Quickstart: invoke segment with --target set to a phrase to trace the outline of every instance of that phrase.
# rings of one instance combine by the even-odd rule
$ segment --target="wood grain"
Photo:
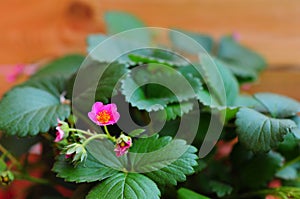
[[[173,27],[211,34],[217,39],[222,35],[234,32],[240,34],[241,42],[264,55],[270,64],[269,69],[261,77],[260,84],[252,87],[250,92],[265,91],[272,91],[277,92],[300,99],[299,89],[300,79],[300,1],[296,0],[283,1],[279,0],[166,0],[47,0],[40,1],[35,0],[2,0],[0,10],[0,64],[30,63],[43,59],[47,59],[62,55],[66,53],[80,52],[84,53],[86,48],[85,39],[88,34],[98,32],[105,32],[103,16],[106,11],[113,10],[125,11],[137,15],[149,26],[173,28]],[[10,87],[3,79],[4,72],[0,77],[0,95]]]

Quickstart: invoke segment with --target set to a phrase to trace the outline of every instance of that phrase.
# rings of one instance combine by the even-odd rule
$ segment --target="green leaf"
[[[186,144],[185,140],[177,139],[172,140],[171,137],[163,137],[159,138],[158,135],[154,135],[154,136],[146,138],[142,138],[135,142],[130,152],[134,152],[136,153],[130,154],[130,158],[132,167],[137,172],[141,172],[157,183],[161,185],[167,185],[169,184],[176,185],[178,181],[181,182],[186,180],[186,175],[190,175],[194,173],[194,168],[192,168],[198,164],[196,160],[198,157],[194,154],[197,150],[196,148]]]
[[[258,93],[254,95],[254,98],[260,102],[268,111],[274,118],[284,118],[293,116],[300,112],[300,104],[299,102],[285,96],[269,93]]]
[[[176,103],[168,104],[165,108],[165,109],[161,111],[164,115],[165,113],[166,120],[173,120],[177,118],[178,117],[180,117],[189,112],[193,109],[193,103],[189,102],[183,102],[181,103]]]
[[[133,15],[124,12],[116,11],[109,11],[111,12],[106,12],[104,17],[108,34],[112,35],[118,33],[132,29],[145,27],[145,24],[139,19]],[[134,31],[130,33],[132,34],[129,39],[132,41],[139,41],[147,43],[151,42],[150,41],[150,32],[146,31],[142,31],[142,33],[143,34],[138,34],[141,33],[141,32],[137,31],[137,32]]]
[[[105,21],[107,28],[107,32],[110,34],[114,34],[128,30],[135,28],[140,28],[145,27],[145,24],[139,19],[133,15],[132,15],[128,13],[116,11],[105,12]]]
[[[281,169],[276,173],[276,177],[286,180],[292,180],[297,178],[298,176],[298,174],[297,169],[293,166],[295,165],[289,165],[291,166],[283,167],[283,169]]]
[[[177,191],[178,197],[177,195],[177,199],[209,199],[208,197],[201,195],[195,192],[185,188],[181,188]]]
[[[237,118],[235,122],[239,139],[239,141],[245,145],[249,149],[255,152],[262,151],[268,151],[272,148],[278,145],[283,139],[286,134],[291,132],[291,129],[296,128],[296,124],[292,120],[286,119],[278,119],[270,118],[254,110],[247,108],[241,108],[237,114]]]
[[[186,37],[189,37],[202,46],[206,51],[211,52],[213,47],[213,40],[211,36],[204,34],[197,33],[180,30],[176,30],[176,32],[172,31],[170,32],[169,36],[171,40],[173,45],[179,50],[188,52],[192,53],[195,52],[195,49],[189,45],[186,45],[188,41]]]
[[[100,43],[109,38],[109,36],[102,34],[91,34],[93,35],[88,35],[87,40],[87,51],[90,52],[100,44]]]
[[[68,95],[72,96],[72,101],[74,106],[83,113],[87,112],[91,109],[85,104],[92,104],[96,101],[100,101],[104,103],[108,103],[112,97],[116,95],[119,88],[119,82],[122,78],[124,74],[126,74],[128,70],[125,65],[114,62],[110,64],[108,63],[100,62],[93,60],[89,60],[85,65],[79,72],[76,77],[76,82],[74,79],[75,84],[71,86],[70,90],[73,93]]]
[[[258,76],[257,72],[253,69],[244,67],[242,67],[233,63],[227,63],[221,60],[222,64],[227,68],[235,75],[240,82],[252,82],[256,80],[257,80]]]
[[[7,167],[6,162],[2,159],[0,159],[0,173],[1,173],[7,169]]]
[[[264,154],[258,154],[254,156],[249,160],[245,162],[242,166],[241,164],[237,175],[240,180],[240,183],[247,187],[254,188],[256,188],[262,186],[266,186],[267,183],[274,178],[274,176],[277,171],[282,165],[284,159],[283,158],[280,154],[272,151],[268,152],[270,153]]]
[[[140,63],[147,64],[151,63],[162,64],[168,66],[181,66],[187,63],[188,62],[177,59],[173,58],[173,60],[168,60],[155,57],[142,55],[134,54],[129,54],[128,56],[130,60],[136,63],[137,64],[142,64]]]
[[[300,116],[296,116],[291,119],[296,123],[297,127],[298,128],[294,128],[292,131],[294,135],[297,139],[300,139]]]
[[[38,78],[36,77],[42,78],[52,76],[58,76],[69,77],[78,70],[82,63],[85,57],[81,55],[75,54],[71,55],[68,55],[57,59],[53,61],[46,65],[38,71],[31,77],[34,78]]]
[[[233,188],[229,185],[225,184],[221,182],[216,181],[212,181],[209,183],[212,190],[212,191],[216,193],[218,197],[223,197],[227,195],[230,195],[233,190]]]
[[[260,112],[267,112],[267,109],[258,101],[252,96],[244,94],[240,94],[236,99],[235,104],[234,102],[235,106],[244,107],[252,108]]]
[[[233,37],[229,36],[225,36],[221,38],[217,55],[217,57],[229,64],[235,65],[236,67],[238,66],[244,69],[245,68],[251,69],[257,71],[257,72],[262,70],[266,67],[266,63],[262,56],[261,56],[255,52],[243,46],[234,40]]]
[[[144,198],[151,199],[160,199],[160,192],[155,183],[144,175],[136,173],[119,173],[102,182],[91,190],[87,196],[87,199],[97,199],[101,198],[110,199],[140,199]]]
[[[204,105],[212,107],[223,108],[227,106],[232,106],[234,105],[239,92],[239,86],[237,81],[233,74],[216,59],[215,60],[215,66],[211,66],[211,61],[208,61],[209,58],[204,56],[203,59],[203,64],[201,64],[202,69],[205,82],[209,89],[207,90],[202,90],[198,96],[199,99]]]
[[[57,118],[63,120],[70,115],[70,105],[61,104],[59,97],[52,94],[42,89],[35,88],[31,87],[17,87],[9,92],[5,95],[0,103],[1,114],[0,117],[0,129],[5,131],[9,135],[27,136],[28,135],[36,135],[40,132],[46,132],[52,127],[56,126],[57,122]]]
[[[103,164],[96,159],[90,154],[89,153],[85,162],[77,163],[79,164],[75,167],[63,156],[59,156],[56,161],[52,169],[52,171],[56,172],[58,177],[63,178],[67,181],[72,182],[80,183],[83,182],[89,182],[100,181],[110,177],[116,175],[119,171],[113,169]]]
[[[178,139],[172,140],[171,137],[163,137],[159,138],[157,134],[147,138],[141,138],[133,141],[133,145],[129,151],[130,160],[129,162],[127,156],[116,157],[114,151],[114,144],[107,141],[93,141],[87,145],[87,149],[97,160],[113,169],[121,171],[136,172],[142,173],[157,183],[164,185],[167,184],[176,184],[177,182],[186,180],[186,176],[195,172],[193,167],[197,165],[197,155],[194,153],[198,150],[196,148],[186,144],[185,140]]]
[[[146,131],[145,129],[136,129],[127,134],[132,137],[137,137],[142,134],[142,133]]]
[[[130,103],[134,107],[136,107],[141,110],[152,111],[162,110],[170,103],[186,101],[192,98],[195,98],[197,94],[202,88],[200,80],[191,76],[184,76],[177,71],[167,66],[163,66],[159,64],[150,64],[145,68],[139,69],[126,78],[122,83],[121,90],[123,95],[125,95],[126,101]],[[176,78],[176,84],[173,83]]]

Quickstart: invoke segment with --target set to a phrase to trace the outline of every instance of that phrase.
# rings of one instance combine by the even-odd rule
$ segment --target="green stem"
[[[94,136],[95,134],[82,130],[79,129],[69,128],[69,131],[82,133],[83,134],[90,136]]]
[[[291,165],[292,165],[300,161],[300,156],[297,157],[290,161],[284,164],[284,166],[283,166],[278,170],[280,171]]]
[[[85,140],[82,144],[83,148],[84,147],[91,141],[98,138],[103,139],[104,138],[108,138],[108,135],[104,134],[96,134],[98,135],[94,135]]]
[[[18,167],[18,169],[21,169],[22,167],[21,163],[5,148],[0,144],[0,150],[4,155],[5,153],[5,155],[12,163]]]
[[[23,174],[14,172],[14,176],[18,179],[25,180],[36,183],[41,184],[47,185],[51,184],[48,180],[34,177],[27,174]]]
[[[114,142],[116,141],[116,138],[112,136],[111,135],[108,130],[106,125],[105,127],[104,125],[104,129],[108,139],[109,139]]]

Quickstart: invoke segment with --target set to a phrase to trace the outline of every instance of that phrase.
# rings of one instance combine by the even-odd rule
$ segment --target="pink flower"
[[[56,137],[54,141],[55,142],[59,142],[65,137],[66,137],[68,136],[64,134],[68,134],[69,130],[69,126],[68,123],[64,122],[59,119],[57,119],[58,124],[56,128],[57,132],[56,133]]]
[[[122,133],[118,139],[117,138],[116,145],[114,151],[116,152],[116,156],[119,157],[127,153],[129,149],[132,145],[132,141],[131,137],[127,136],[123,134]]]
[[[100,102],[96,102],[93,106],[91,112],[88,113],[88,117],[95,123],[100,126],[111,125],[117,123],[117,122],[119,119],[120,115],[117,111],[117,107],[116,104],[111,103],[113,104],[102,105],[104,104]]]

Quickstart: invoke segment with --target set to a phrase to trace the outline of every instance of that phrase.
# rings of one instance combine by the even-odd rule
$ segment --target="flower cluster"
[[[107,125],[112,125],[118,122],[120,115],[117,110],[116,104],[109,104],[105,105],[101,102],[95,102],[91,110],[88,114],[89,119],[99,126],[103,127],[106,133],[104,134],[93,133],[89,131],[85,131],[77,129],[70,128],[69,123],[65,122],[58,119],[58,124],[56,128],[56,136],[54,142],[61,144],[65,143],[62,151],[67,159],[71,159],[74,164],[85,161],[87,157],[87,151],[85,147],[91,140],[96,139],[103,139],[105,138],[112,141],[115,145],[115,152],[117,157],[119,157],[126,154],[132,145],[132,138],[122,133],[118,138],[111,136],[107,128]],[[72,136],[79,139],[68,139]]]

